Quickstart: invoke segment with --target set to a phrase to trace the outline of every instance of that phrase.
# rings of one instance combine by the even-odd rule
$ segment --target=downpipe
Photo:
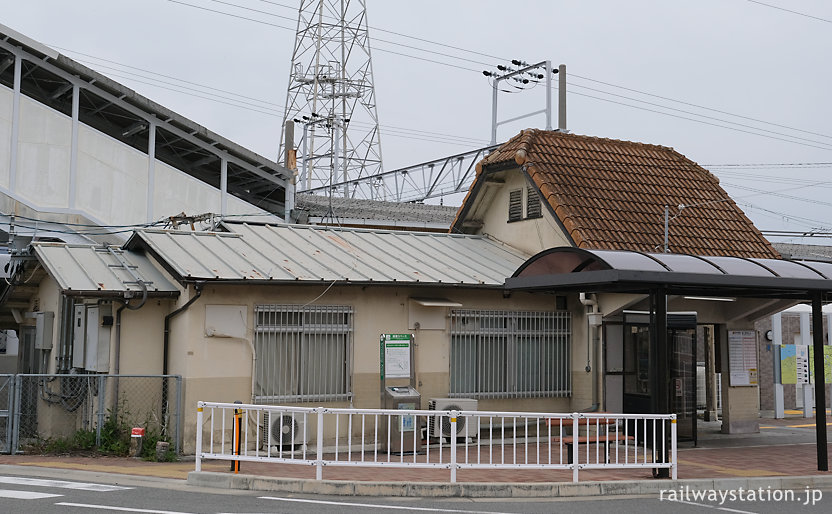
[[[585,409],[581,412],[596,412],[600,410],[601,403],[599,396],[599,380],[601,380],[600,367],[600,336],[599,334],[600,326],[592,322],[590,314],[599,315],[596,296],[593,294],[579,293],[579,299],[581,303],[585,308],[584,314],[587,321],[587,356],[585,369],[586,373],[591,373],[592,387],[592,405],[587,409]]]

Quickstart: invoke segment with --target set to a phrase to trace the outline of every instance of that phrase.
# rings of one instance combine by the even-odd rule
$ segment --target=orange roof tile
[[[457,226],[483,172],[522,166],[540,190],[578,247],[652,252],[661,251],[664,244],[664,207],[670,208],[669,247],[675,253],[748,257],[779,258],[779,254],[720,186],[718,179],[705,169],[668,147],[541,130],[531,129],[522,132],[490,154],[477,165],[477,176],[452,227]]]

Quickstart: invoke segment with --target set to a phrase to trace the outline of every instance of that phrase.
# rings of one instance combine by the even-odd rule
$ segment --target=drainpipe
[[[585,411],[590,412],[598,411],[600,407],[599,390],[599,385],[598,383],[601,378],[599,371],[600,363],[599,357],[600,353],[600,323],[593,322],[593,318],[600,316],[596,298],[594,294],[579,293],[579,297],[580,303],[586,307],[585,315],[587,320],[587,360],[585,370],[588,373],[592,373],[592,404],[590,408]],[[595,364],[593,373],[592,357],[593,352]]]
[[[164,325],[163,359],[163,367],[162,374],[167,376],[168,372],[169,361],[170,327],[170,320],[188,308],[201,296],[204,285],[204,282],[200,281],[194,283],[195,295],[179,308],[165,316]]]
[[[171,319],[187,309],[201,296],[204,285],[204,281],[198,281],[194,283],[195,295],[179,308],[165,316],[164,323],[163,352],[163,367],[162,374],[167,375],[169,371],[170,322]],[[163,427],[167,427],[168,403],[168,380],[164,379],[162,385],[163,385],[162,392],[163,401],[162,406],[162,421]]]

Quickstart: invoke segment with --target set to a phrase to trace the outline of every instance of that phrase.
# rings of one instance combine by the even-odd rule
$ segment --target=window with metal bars
[[[571,316],[569,312],[470,310],[452,310],[451,315],[450,388],[449,396],[483,398],[542,397],[565,397],[571,394],[570,360],[571,344]]]
[[[347,306],[257,305],[255,309],[255,402],[262,403],[278,401],[291,402],[328,401],[349,399],[352,393],[351,386],[353,331],[353,307]]]
[[[541,200],[537,190],[535,187],[527,187],[526,218],[531,219],[542,217],[542,209]]]
[[[509,191],[509,204],[508,221],[511,222],[522,220],[523,214],[522,193],[521,189]]]

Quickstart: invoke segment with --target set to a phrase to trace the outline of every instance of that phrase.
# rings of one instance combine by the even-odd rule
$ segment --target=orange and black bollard
[[[237,456],[241,455],[242,429],[242,417],[243,409],[234,409],[232,449],[232,453]],[[232,460],[231,471],[239,474],[240,468],[240,460]],[[238,401],[234,403],[242,403]]]

